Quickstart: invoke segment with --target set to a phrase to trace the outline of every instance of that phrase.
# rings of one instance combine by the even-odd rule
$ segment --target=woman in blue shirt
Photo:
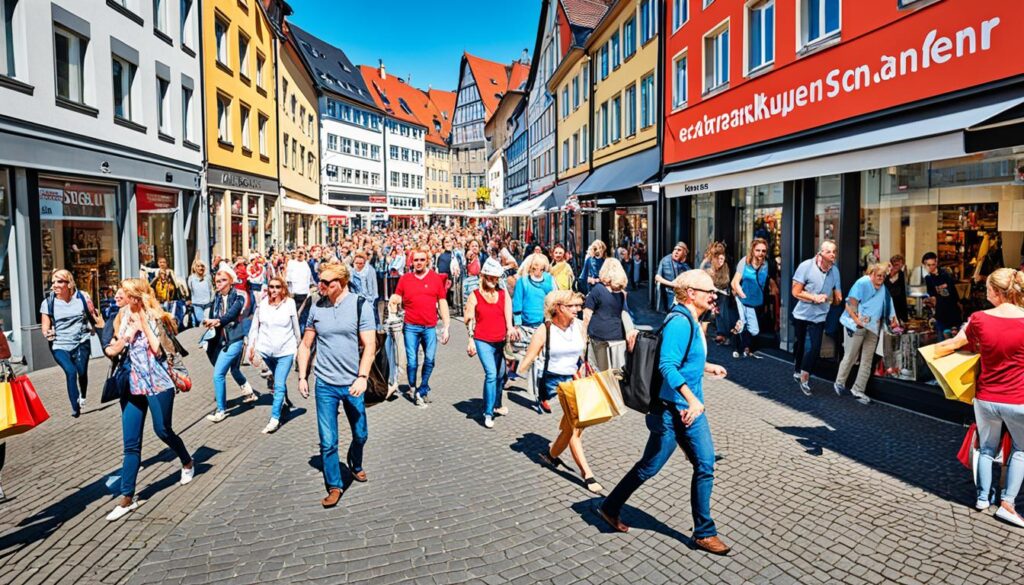
[[[765,303],[765,290],[768,280],[768,267],[766,259],[769,244],[762,238],[754,238],[751,243],[748,255],[738,263],[731,285],[735,294],[739,319],[734,330],[736,334],[736,347],[733,353],[733,358],[750,357],[761,359],[753,351],[753,341],[760,332],[756,310]]]
[[[533,254],[526,257],[519,269],[519,276],[512,293],[513,322],[519,332],[519,340],[510,345],[506,356],[509,360],[507,372],[517,372],[517,361],[523,359],[536,328],[542,325],[545,319],[544,302],[547,294],[556,289],[554,279],[548,271],[549,261],[541,254]],[[527,383],[533,396],[540,396],[535,391],[535,379],[531,376]],[[538,408],[550,413],[546,400],[538,400]]]
[[[643,456],[613,490],[598,509],[599,514],[617,531],[627,532],[630,528],[620,520],[621,509],[633,493],[661,470],[678,445],[686,454],[693,466],[690,502],[694,523],[694,544],[709,553],[724,555],[731,549],[718,538],[716,526],[711,516],[710,504],[714,478],[715,453],[710,429],[704,409],[703,378],[705,372],[716,378],[724,377],[727,371],[721,366],[706,363],[707,347],[699,322],[702,315],[709,310],[716,296],[711,276],[702,270],[690,270],[675,279],[676,302],[663,325],[659,367],[663,379],[658,398],[652,405],[646,421],[650,434]]]
[[[595,240],[588,249],[584,262],[579,274],[577,290],[585,295],[589,292],[591,286],[600,282],[599,274],[604,262],[607,250],[606,245],[600,240]]]
[[[847,298],[845,311],[839,319],[844,329],[844,354],[834,386],[836,393],[840,395],[846,390],[845,383],[855,362],[859,357],[860,363],[854,385],[850,389],[850,393],[862,404],[870,404],[870,399],[865,395],[866,385],[870,375],[873,358],[883,326],[887,321],[894,327],[899,324],[892,299],[883,283],[890,269],[888,261],[870,265],[866,273],[853,284]]]

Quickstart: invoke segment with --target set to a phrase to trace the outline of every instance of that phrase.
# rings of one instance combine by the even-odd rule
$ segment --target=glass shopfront
[[[0,333],[7,334],[13,330],[13,292],[10,277],[9,245],[13,226],[12,198],[8,169],[0,167]]]
[[[178,208],[179,192],[138,185],[136,189],[136,202],[139,254],[139,261],[142,266],[156,269],[158,258],[165,258],[171,268],[175,267],[175,257],[174,226]]]
[[[738,240],[735,260],[747,256],[751,241],[755,238],[764,239],[768,244],[769,257],[768,270],[768,292],[765,305],[762,310],[764,321],[760,325],[761,336],[774,337],[779,333],[781,325],[781,300],[779,281],[781,270],[781,257],[783,217],[783,182],[751,187],[735,192],[733,204],[736,210]],[[735,269],[735,262],[731,269]]]
[[[815,203],[814,245],[816,250],[820,249],[821,243],[826,240],[831,240],[839,244],[840,209],[841,191],[841,175],[820,176],[817,180]]]
[[[116,186],[62,178],[40,177],[38,192],[40,215],[40,254],[42,266],[41,278],[44,292],[50,289],[50,276],[53,270],[64,268],[72,271],[77,287],[101,302],[113,297],[121,275],[119,264],[120,250],[115,228]]]
[[[937,255],[937,270],[950,274],[955,284],[953,300],[965,321],[973,312],[987,308],[985,278],[998,267],[1020,267],[1024,244],[1024,182],[1018,171],[1024,158],[1024,149],[1019,147],[955,159],[863,171],[861,175],[862,200],[860,230],[861,267],[872,261],[888,261],[897,254],[905,259],[907,333],[890,342],[890,374],[904,379],[929,380],[930,374],[917,356],[916,347],[933,343],[943,336],[954,334],[961,324],[936,322],[936,306],[929,298],[921,257],[931,251]]]
[[[715,197],[714,193],[691,196],[691,207],[693,248],[691,254],[692,263],[695,267],[700,265],[704,258],[704,254],[708,246],[714,239],[715,223],[714,219]]]

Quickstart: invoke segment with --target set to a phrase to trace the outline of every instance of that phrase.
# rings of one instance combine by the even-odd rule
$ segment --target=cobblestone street
[[[539,415],[528,409],[523,391],[509,393],[511,412],[488,431],[479,419],[481,371],[477,360],[466,357],[462,324],[454,322],[452,343],[440,348],[430,408],[421,411],[403,398],[369,410],[368,483],[351,486],[336,509],[324,511],[313,403],[292,392],[298,410],[275,435],[259,434],[269,415],[269,395],[253,405],[240,406],[237,388],[228,382],[235,409],[223,424],[203,420],[212,407],[209,365],[199,350],[188,359],[198,387],[177,399],[175,425],[200,466],[194,483],[177,485],[179,465],[147,427],[139,486],[144,505],[120,522],[108,523],[102,518],[115,503],[105,483],[120,468],[121,436],[118,407],[97,404],[105,362],[92,361],[90,403],[82,419],[72,420],[57,369],[31,375],[53,417],[36,431],[9,439],[4,487],[10,499],[0,507],[0,583],[38,583],[516,583],[1021,583],[1024,534],[972,509],[973,491],[969,475],[953,457],[964,434],[960,428],[882,405],[862,406],[818,382],[810,399],[791,382],[789,366],[770,359],[735,361],[716,347],[712,356],[731,370],[727,380],[707,382],[707,409],[719,454],[713,508],[721,536],[735,551],[723,559],[691,549],[688,464],[680,453],[629,502],[622,519],[634,528],[628,535],[612,534],[594,513],[595,499],[578,476],[541,467],[537,455],[557,433],[557,415]],[[642,417],[632,413],[585,432],[586,455],[608,491],[639,457],[647,436]],[[182,336],[192,348],[196,337],[191,331]],[[342,449],[350,436],[343,423]]]

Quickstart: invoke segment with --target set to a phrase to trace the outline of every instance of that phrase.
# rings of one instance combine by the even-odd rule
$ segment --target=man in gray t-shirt
[[[794,377],[799,383],[804,394],[810,396],[809,372],[819,357],[823,333],[830,305],[837,305],[842,302],[842,294],[839,271],[835,265],[836,251],[836,243],[830,240],[826,240],[821,243],[818,254],[813,258],[806,260],[799,265],[793,276],[792,283],[792,295],[799,301],[793,311],[794,327]],[[807,337],[810,336],[810,347],[805,350]]]
[[[343,263],[324,264],[320,272],[320,286],[325,293],[317,304],[310,308],[302,341],[298,350],[299,390],[305,399],[309,397],[308,376],[312,347],[316,343],[316,362],[314,371],[316,375],[315,398],[323,473],[328,494],[321,502],[325,509],[336,506],[341,496],[343,486],[338,449],[338,405],[344,408],[353,436],[347,455],[347,465],[355,481],[366,482],[368,477],[362,467],[363,450],[368,436],[365,406],[363,398],[376,347],[376,338],[372,304],[367,302],[360,303],[358,296],[348,290],[350,271]]]

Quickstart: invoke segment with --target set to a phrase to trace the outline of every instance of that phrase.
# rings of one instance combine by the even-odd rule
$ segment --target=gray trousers
[[[844,337],[844,356],[840,364],[836,382],[844,386],[854,364],[859,360],[859,364],[855,383],[849,388],[862,392],[866,392],[866,386],[870,376],[873,358],[878,342],[878,333],[860,327],[852,333],[844,327],[843,331]]]

